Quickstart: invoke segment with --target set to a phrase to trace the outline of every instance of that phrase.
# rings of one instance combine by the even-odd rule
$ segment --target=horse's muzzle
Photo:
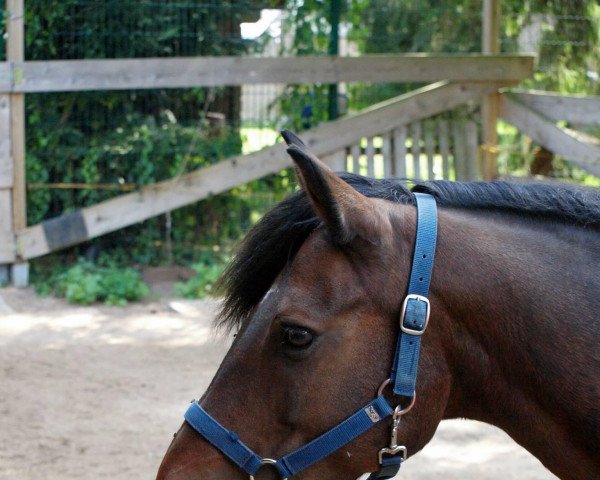
[[[248,480],[248,476],[229,461],[189,426],[184,423],[174,438],[161,463],[156,479],[157,480]]]

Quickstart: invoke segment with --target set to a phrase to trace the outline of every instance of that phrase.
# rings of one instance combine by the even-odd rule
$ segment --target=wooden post
[[[421,122],[417,121],[411,125],[412,142],[411,148],[411,152],[413,163],[413,173],[411,178],[416,181],[423,180],[421,173],[421,151],[420,144],[422,129]]]
[[[10,100],[9,95],[0,95],[0,278],[6,278],[8,270],[8,265],[13,263],[15,259],[15,238],[12,219],[12,202],[13,168],[10,147]]]
[[[5,284],[9,276],[9,265],[15,262],[15,236],[13,226],[12,198],[13,176],[13,165],[11,153],[11,143],[10,139],[11,121],[10,97],[7,93],[0,95],[0,281]]]
[[[384,178],[390,178],[393,176],[392,153],[392,137],[390,132],[389,132],[382,135],[382,149],[381,149],[383,160],[383,168]]]
[[[401,179],[405,179],[407,175],[406,172],[406,149],[407,127],[403,125],[393,131],[393,155],[394,159],[393,168],[393,175]]]
[[[455,117],[452,122],[452,133],[453,153],[454,161],[455,179],[458,181],[465,181],[469,180],[467,173],[467,155],[465,145],[466,136],[465,135],[465,119]]]
[[[450,154],[449,129],[448,122],[445,118],[440,118],[438,122],[439,152],[442,158],[442,172],[443,170],[442,178],[450,181],[450,164],[449,160]]]
[[[375,176],[375,156],[374,137],[367,137],[366,142],[367,140],[365,151],[367,162],[367,176],[374,178]]]
[[[425,147],[425,152],[427,160],[428,180],[434,180],[434,167],[435,145],[434,134],[433,130],[434,128],[434,124],[432,120],[428,120],[423,122],[423,136]]]
[[[479,152],[477,123],[469,119],[465,123],[465,144],[466,156],[464,160],[465,166],[466,179],[470,181],[477,180],[479,175],[478,168]]]
[[[360,144],[360,138],[359,140],[359,144],[353,144],[350,149],[351,163],[352,168],[349,171],[356,174],[360,173],[360,163],[359,165],[361,153]]]
[[[485,54],[498,54],[500,51],[500,23],[501,11],[500,0],[483,0],[482,21],[482,52]],[[497,127],[497,121],[499,110],[499,92],[483,98],[482,107],[483,141],[485,146],[490,147],[494,147],[498,144]],[[495,150],[491,148],[484,148],[483,167],[482,175],[485,180],[491,180],[498,176],[497,160]]]
[[[16,232],[25,229],[27,225],[26,218],[25,150],[25,101],[24,94],[12,93],[10,97],[10,155],[12,162],[12,231]],[[6,7],[8,15],[7,22],[7,50],[6,55],[8,63],[24,62],[24,0],[7,0]],[[15,263],[13,267],[13,282],[18,286],[27,286],[27,275],[22,273],[27,271],[27,265]],[[15,69],[11,69],[13,84],[18,73]]]

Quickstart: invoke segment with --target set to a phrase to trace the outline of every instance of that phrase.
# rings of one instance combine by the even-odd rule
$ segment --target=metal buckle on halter
[[[400,327],[402,332],[412,335],[418,336],[422,335],[425,331],[427,327],[429,319],[430,313],[430,304],[428,298],[420,295],[414,294],[408,294],[403,303],[400,318]],[[425,306],[425,317],[422,328],[420,330],[411,328],[405,325],[407,309],[408,305],[410,301],[424,302]]]

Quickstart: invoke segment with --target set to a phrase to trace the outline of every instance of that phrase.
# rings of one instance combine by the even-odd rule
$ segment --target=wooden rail
[[[70,246],[183,206],[278,171],[291,165],[291,161],[283,151],[281,144],[247,155],[237,156],[179,177],[144,187],[140,191],[122,195],[76,212],[53,219],[17,232],[17,251],[22,258],[29,259]],[[326,156],[336,154],[350,145],[356,145],[364,137],[370,138],[383,134],[395,135],[406,125],[451,109],[499,89],[502,85],[498,83],[461,83],[439,82],[371,107],[358,114],[320,125],[316,128],[303,133],[303,139],[318,156]],[[402,154],[400,145],[397,154]]]
[[[555,121],[565,121],[578,124],[600,125],[600,96],[580,95],[566,95],[550,92],[530,90],[512,90],[506,93],[507,96],[516,100],[525,106],[542,114]]]
[[[442,79],[454,81],[495,81],[505,84],[516,83],[533,74],[534,57],[529,55],[450,55],[408,54],[404,55],[376,55],[357,57],[320,57],[310,56],[285,58],[219,57],[124,59],[8,62],[0,63],[0,92],[32,93],[66,91],[178,88],[275,83],[286,84],[360,82],[433,82]]]
[[[555,120],[550,119],[541,113],[530,108],[509,95],[501,95],[500,117],[516,127],[537,143],[595,176],[600,177],[600,141],[579,132],[556,125]]]

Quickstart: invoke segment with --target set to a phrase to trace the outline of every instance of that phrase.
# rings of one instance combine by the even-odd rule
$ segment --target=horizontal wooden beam
[[[173,179],[147,186],[136,192],[123,195],[17,232],[17,248],[20,255],[26,259],[40,256],[133,224],[200,200],[291,166],[291,161],[280,144],[247,155],[237,156]],[[327,156],[358,142],[361,138],[390,132],[400,126],[435,115],[497,90],[503,85],[487,83],[459,83],[439,82],[371,107],[358,114],[321,125],[302,134],[303,139],[318,156]]]
[[[499,82],[516,83],[532,75],[534,66],[534,57],[529,55],[449,55],[410,54],[406,55],[376,55],[357,57],[306,56],[281,58],[255,57],[204,57],[94,60],[32,61],[8,64],[0,62],[0,92],[16,92],[23,93],[69,91],[207,87],[228,85],[363,82],[433,82],[442,80]]]
[[[590,138],[579,132],[557,126],[554,120],[549,118],[521,103],[511,96],[501,95],[500,117],[517,128],[537,143],[595,176],[600,177],[600,141]]]
[[[551,92],[528,90],[512,90],[505,94],[515,99],[522,104],[534,110],[555,121],[565,121],[577,124],[590,124],[600,125],[600,96],[582,95],[567,95]]]

